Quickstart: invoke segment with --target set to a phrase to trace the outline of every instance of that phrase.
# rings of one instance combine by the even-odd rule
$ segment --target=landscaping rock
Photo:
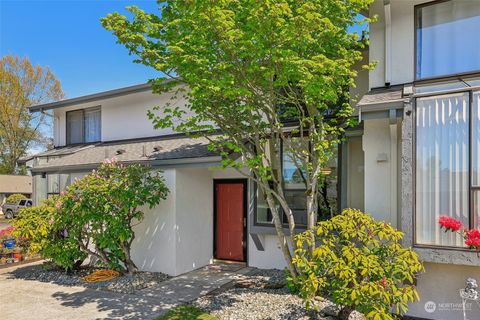
[[[122,275],[112,280],[95,282],[84,282],[81,278],[98,269],[90,268],[82,268],[77,271],[69,273],[56,269],[50,269],[46,268],[41,265],[37,265],[16,269],[10,273],[10,277],[28,280],[34,280],[44,282],[51,282],[59,285],[72,286],[81,286],[93,289],[110,291],[120,293],[132,294],[139,290],[147,288],[153,288],[170,277],[165,274],[157,272],[140,272],[130,275]]]
[[[199,298],[193,302],[193,305],[206,311],[221,320],[255,319],[274,320],[316,320],[337,320],[337,317],[339,308],[333,304],[330,300],[318,297],[314,301],[314,308],[307,310],[303,300],[298,296],[290,292],[286,287],[284,271],[275,270],[266,270],[254,269],[252,272],[235,281],[235,285],[226,287],[222,290],[217,290],[211,294]],[[350,320],[360,320],[365,319],[363,315],[359,313],[354,313],[350,316]]]

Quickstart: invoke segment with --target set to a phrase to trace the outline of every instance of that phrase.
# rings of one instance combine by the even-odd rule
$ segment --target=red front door
[[[219,259],[241,261],[245,261],[244,250],[244,218],[245,206],[244,208],[245,184],[242,182],[224,182],[218,181],[215,183],[216,201],[216,233],[215,240],[216,258]]]

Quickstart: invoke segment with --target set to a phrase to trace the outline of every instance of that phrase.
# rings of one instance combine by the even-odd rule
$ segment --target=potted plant
[[[14,227],[11,226],[4,229],[0,230],[0,240],[3,244],[3,247],[7,249],[13,249],[16,245],[16,241],[12,234],[13,230],[14,232]]]
[[[22,258],[22,254],[20,250],[16,250],[12,252],[12,258],[13,258],[15,262],[19,262],[23,260]]]

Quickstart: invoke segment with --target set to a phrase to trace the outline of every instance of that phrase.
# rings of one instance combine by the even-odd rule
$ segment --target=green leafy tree
[[[286,151],[300,173],[305,187],[305,206],[307,210],[308,229],[312,230],[316,222],[320,200],[319,193],[326,179],[322,171],[333,155],[346,127],[352,124],[352,108],[349,104],[349,88],[353,85],[357,73],[352,67],[362,59],[361,51],[367,44],[367,38],[359,39],[358,35],[348,33],[349,26],[371,20],[358,20],[358,13],[367,9],[372,0],[333,0],[211,1],[173,1],[159,1],[160,14],[147,13],[134,6],[126,8],[134,15],[130,19],[118,13],[113,13],[102,19],[103,26],[117,37],[118,42],[126,46],[130,53],[139,57],[135,61],[151,67],[166,75],[152,81],[154,93],[175,92],[173,99],[182,96],[188,100],[186,109],[171,103],[154,109],[149,115],[156,128],[172,128],[176,131],[206,137],[211,140],[211,148],[223,154],[223,166],[251,170],[251,177],[264,195],[273,217],[273,221],[288,269],[294,277],[297,272],[291,261],[292,256],[288,243],[295,247],[296,224],[294,215],[283,190],[280,145]],[[282,213],[287,217],[289,235],[283,230]],[[241,157],[232,159],[232,153]],[[310,241],[311,251],[315,241]],[[213,136],[220,129],[221,135]]]
[[[49,140],[47,132],[51,122],[46,113],[30,113],[27,107],[37,104],[45,103],[62,99],[64,95],[59,82],[49,68],[32,65],[28,58],[22,58],[9,55],[0,58],[0,173],[15,174],[18,159],[27,154],[29,148],[36,147],[47,147]],[[23,167],[21,172],[26,172]]]
[[[308,304],[318,295],[331,297],[335,304],[342,306],[339,317],[346,320],[354,309],[366,314],[367,318],[376,320],[395,319],[390,312],[394,307],[397,313],[405,313],[408,309],[408,303],[419,299],[414,282],[414,277],[424,269],[416,253],[410,248],[405,248],[400,244],[404,234],[387,223],[376,221],[368,215],[354,209],[346,209],[342,213],[329,220],[320,222],[315,229],[315,241],[319,244],[312,254],[306,247],[311,240],[310,233],[306,232],[297,236],[297,248],[293,261],[299,272],[299,276],[291,282]]]
[[[6,203],[15,203],[19,200],[26,199],[26,198],[27,197],[22,194],[12,194],[8,196],[6,200]]]
[[[119,270],[124,270],[130,273],[137,271],[137,267],[132,260],[130,251],[135,235],[132,227],[143,219],[145,206],[152,208],[159,204],[161,200],[166,199],[168,191],[163,178],[158,172],[154,172],[148,167],[137,164],[125,166],[112,160],[104,163],[99,168],[68,187],[61,195],[56,204],[58,211],[55,223],[64,225],[68,234],[66,239],[75,239],[77,244],[81,251],[90,256],[96,257],[103,265]]]

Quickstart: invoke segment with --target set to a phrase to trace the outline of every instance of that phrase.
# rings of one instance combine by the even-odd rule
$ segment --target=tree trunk
[[[267,190],[266,194],[267,202],[272,213],[273,218],[275,227],[279,241],[281,250],[283,254],[287,267],[293,279],[297,278],[297,272],[292,262],[292,256],[290,250],[288,246],[288,242],[283,229],[283,225],[281,221],[279,213],[275,205],[275,203],[270,193],[269,194]]]
[[[348,320],[350,315],[354,310],[354,308],[348,306],[344,306],[339,312],[338,315],[338,319],[341,320]]]
[[[307,231],[309,232],[310,236],[310,243],[309,248],[310,254],[313,258],[313,253],[315,249],[315,237],[314,233],[315,219],[315,214],[316,210],[314,208],[315,204],[314,197],[314,193],[310,191],[308,195],[307,193]]]
[[[130,252],[131,242],[129,243],[124,243],[122,246],[122,250],[124,254],[125,258],[124,257],[124,262],[127,273],[131,274],[136,272],[138,271],[138,267],[135,264],[131,258]],[[133,236],[132,239],[130,240],[133,240]]]

